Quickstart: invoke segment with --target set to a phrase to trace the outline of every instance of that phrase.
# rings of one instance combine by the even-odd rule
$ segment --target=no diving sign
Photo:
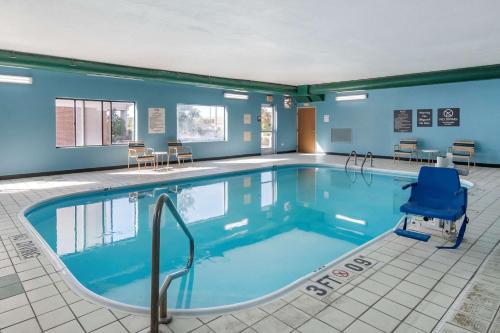
[[[438,111],[438,126],[456,126],[454,127],[460,126],[460,108],[439,108]]]

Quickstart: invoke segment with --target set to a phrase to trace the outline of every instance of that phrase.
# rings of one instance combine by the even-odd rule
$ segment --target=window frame
[[[184,143],[213,143],[228,142],[229,140],[228,135],[229,137],[228,128],[228,106],[220,104],[210,105],[198,104],[176,103],[176,139]],[[190,106],[213,107],[220,107],[224,108],[224,140],[183,140],[179,138],[179,106],[183,106],[181,105]]]
[[[104,103],[110,103],[110,117],[112,117],[113,109],[113,103],[130,103],[134,105],[134,132],[133,137],[130,141],[137,141],[137,103],[134,101],[121,100],[99,99],[80,98],[64,97],[55,97],[55,110],[57,113],[57,101],[60,100],[73,101],[73,111],[74,115],[73,119],[74,133],[74,146],[57,146],[57,136],[56,139],[55,145],[57,149],[73,149],[77,148],[100,147],[122,146],[126,146],[129,144],[127,142],[121,143],[113,143],[112,136],[112,122],[110,119],[110,144],[104,144],[104,130],[105,130],[103,118],[104,108]],[[101,145],[87,145],[85,144],[80,146],[76,145],[77,141],[76,114],[77,105],[77,101],[82,101],[83,113],[83,131],[85,132],[85,101],[94,102],[101,102]],[[57,135],[57,126],[54,131]],[[84,137],[84,143],[85,141],[85,135]],[[53,122],[56,124],[56,121]]]

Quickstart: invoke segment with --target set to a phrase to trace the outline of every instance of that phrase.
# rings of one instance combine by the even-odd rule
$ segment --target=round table
[[[435,149],[424,149],[420,151],[422,152],[420,153],[427,154],[428,154],[428,164],[431,164],[431,159],[432,161],[435,154],[436,159],[439,154],[439,150]],[[421,161],[423,161],[423,158],[421,158]]]
[[[158,170],[158,167],[160,158],[161,156],[161,162],[162,168],[164,165],[164,156],[167,156],[167,168],[168,166],[168,157],[169,153],[167,152],[161,151],[157,151],[159,152],[153,152],[153,154],[155,157],[155,170]]]

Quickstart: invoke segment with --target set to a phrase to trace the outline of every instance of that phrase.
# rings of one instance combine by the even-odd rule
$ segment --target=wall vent
[[[352,129],[350,128],[332,128],[331,131],[331,142],[334,143],[352,143]]]

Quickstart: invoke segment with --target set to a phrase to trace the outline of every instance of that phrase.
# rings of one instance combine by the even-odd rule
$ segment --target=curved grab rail
[[[361,172],[363,171],[364,165],[366,161],[368,156],[370,156],[370,167],[373,167],[373,156],[372,152],[368,151],[370,152],[367,152],[363,160],[361,168]]]
[[[351,159],[352,155],[354,154],[355,161],[354,159],[354,165],[357,165],[357,153],[354,149],[349,155],[345,165],[345,169],[347,169],[348,164],[350,159]]]
[[[194,240],[192,236],[170,197],[165,192],[159,196],[156,203],[153,220],[152,237],[152,263],[151,286],[151,304],[150,333],[159,333],[159,323],[169,323],[173,318],[167,314],[167,291],[170,284],[173,280],[187,273],[190,269],[193,263],[194,253]],[[160,260],[160,228],[161,216],[164,204],[166,204],[179,225],[189,239],[189,256],[185,268],[171,273],[166,276],[160,289],[159,282]]]

